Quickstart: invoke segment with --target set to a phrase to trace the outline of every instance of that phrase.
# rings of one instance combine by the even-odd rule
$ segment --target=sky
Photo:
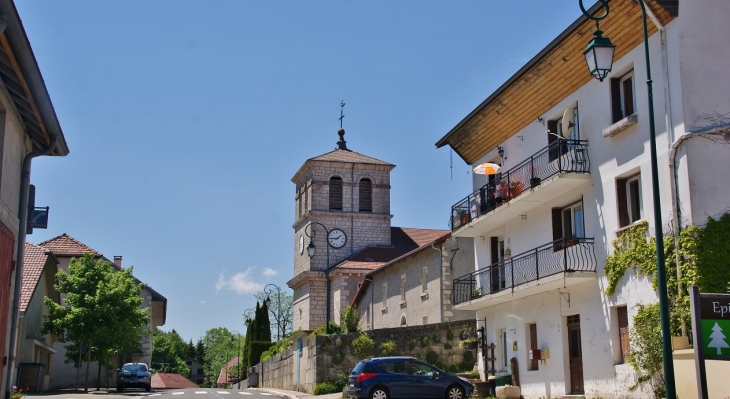
[[[31,183],[36,186],[36,206],[50,206],[48,230],[35,229],[27,240],[36,244],[65,232],[108,257],[123,255],[123,267],[134,266],[134,275],[168,299],[167,318],[162,330],[175,330],[186,340],[198,341],[210,328],[223,327],[245,334],[242,313],[255,305],[254,294],[271,282],[291,294],[285,282],[293,277],[295,186],[290,180],[306,159],[334,150],[337,143],[341,100],[345,101],[343,126],[348,149],[397,165],[391,173],[392,226],[447,229],[450,207],[471,192],[470,167],[455,154],[434,144],[581,15],[577,0],[470,1],[266,1],[234,0],[80,1],[22,0],[16,4],[70,149],[68,157],[43,157],[33,160]]]

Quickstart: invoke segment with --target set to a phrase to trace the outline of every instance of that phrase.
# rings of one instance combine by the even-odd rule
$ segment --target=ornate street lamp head
[[[312,258],[315,254],[316,248],[312,242],[310,241],[309,245],[307,247],[307,252],[309,257]]]
[[[603,31],[597,30],[594,33],[594,38],[589,42],[584,54],[589,70],[592,76],[600,81],[606,78],[611,71],[612,67],[614,51],[616,46],[611,42],[609,38],[601,36]]]

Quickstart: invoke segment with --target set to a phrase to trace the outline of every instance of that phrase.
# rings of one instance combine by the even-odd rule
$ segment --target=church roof
[[[308,161],[326,161],[335,162],[358,163],[364,164],[385,165],[394,166],[391,164],[354,151],[339,149],[334,150],[326,153],[309,159]]]
[[[63,234],[43,242],[38,245],[51,251],[57,256],[69,256],[80,257],[87,253],[90,253],[98,258],[103,254],[84,244],[65,233]]]
[[[20,312],[23,313],[26,311],[35,290],[46,265],[48,258],[53,256],[49,251],[32,243],[26,242],[24,248],[24,253],[20,305]]]
[[[391,238],[392,246],[371,246],[334,267],[338,269],[343,269],[374,270],[402,257],[450,235],[450,230],[440,230],[409,228],[391,227]]]

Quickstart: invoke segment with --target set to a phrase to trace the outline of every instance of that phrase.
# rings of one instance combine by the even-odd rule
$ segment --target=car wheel
[[[447,391],[447,399],[463,399],[465,398],[465,394],[464,390],[460,386],[454,385],[455,386],[450,386]]]
[[[370,395],[370,399],[388,399],[389,397],[387,389],[383,387],[376,387],[371,391]]]
[[[145,385],[145,390],[146,392],[150,392],[151,390],[151,385],[147,385],[146,387]]]

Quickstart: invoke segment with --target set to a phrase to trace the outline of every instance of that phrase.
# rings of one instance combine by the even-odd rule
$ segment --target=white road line
[[[151,394],[148,396],[161,396],[161,393],[156,393],[155,394]]]
[[[195,391],[196,394],[207,394],[207,391]]]
[[[226,391],[218,391],[215,393],[222,394],[230,394],[230,392]]]
[[[261,395],[272,396],[273,396],[273,394],[267,393],[261,393]]]
[[[172,395],[182,395],[186,392],[173,392]]]
[[[252,395],[252,393],[251,392],[239,391],[240,394],[247,395]]]

